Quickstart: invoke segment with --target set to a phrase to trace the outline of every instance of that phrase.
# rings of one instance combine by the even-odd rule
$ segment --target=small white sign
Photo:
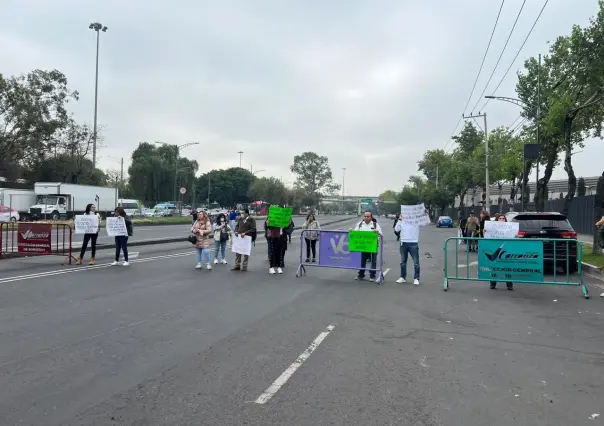
[[[106,220],[106,228],[108,236],[128,236],[125,220],[120,217],[108,217]]]
[[[418,226],[422,226],[426,225],[430,223],[430,219],[423,203],[418,205],[401,205],[401,210],[402,222],[411,225]]]
[[[184,195],[186,193],[186,189],[185,187],[181,187],[180,190],[180,194]]]
[[[95,215],[76,215],[74,220],[75,228],[75,234],[96,234],[99,229],[99,224],[97,216]]]
[[[493,239],[501,239],[516,238],[519,231],[519,222],[506,222],[490,221],[486,221],[484,227],[485,225],[484,234],[484,238]]]
[[[240,236],[233,236],[232,241],[232,252],[238,254],[247,255],[251,255],[252,245],[252,238],[249,236],[242,237]]]

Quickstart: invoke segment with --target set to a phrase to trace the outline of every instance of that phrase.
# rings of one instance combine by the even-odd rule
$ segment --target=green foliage
[[[263,178],[255,179],[251,186],[250,191],[254,200],[260,200],[268,202],[272,204],[285,205],[291,200],[287,189],[280,180],[273,177],[268,178],[266,177],[261,177]]]
[[[296,186],[304,190],[306,193],[318,196],[332,195],[342,187],[334,182],[331,169],[326,156],[320,156],[313,152],[304,152],[303,154],[295,156],[293,163],[289,170],[296,175]]]
[[[582,197],[586,195],[586,187],[584,178],[580,177],[582,178],[579,178],[577,188],[577,194],[576,194],[578,197]]]
[[[213,170],[200,176],[196,181],[196,200],[206,203],[208,196],[208,183],[210,188],[210,203],[216,202],[223,207],[233,207],[240,203],[243,204],[254,201],[253,196],[250,192],[250,188],[255,179],[252,173],[245,169],[236,167],[223,170]]]

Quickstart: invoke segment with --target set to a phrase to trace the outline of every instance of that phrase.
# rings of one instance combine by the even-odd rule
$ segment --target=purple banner
[[[348,251],[348,232],[344,231],[337,231],[321,230],[319,244],[319,266],[345,267],[358,268],[361,263],[361,253],[355,252],[352,253]]]

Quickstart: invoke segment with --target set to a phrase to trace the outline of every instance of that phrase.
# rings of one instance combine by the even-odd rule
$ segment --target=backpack
[[[291,235],[293,232],[295,228],[295,224],[294,224],[293,220],[291,220],[287,228],[284,228],[285,232],[287,235]]]
[[[377,221],[374,219],[372,219],[372,226],[371,230],[375,230],[377,229],[376,225]],[[357,227],[357,229],[360,229],[364,221],[360,221]]]
[[[133,224],[131,220],[126,219],[125,222],[128,236],[130,237],[133,236]]]

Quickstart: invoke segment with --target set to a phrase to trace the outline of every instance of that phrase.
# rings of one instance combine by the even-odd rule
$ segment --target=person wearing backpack
[[[372,215],[371,211],[365,211],[364,213],[363,220],[357,224],[354,228],[350,229],[352,231],[356,231],[375,232],[382,236],[383,236],[382,230],[376,219]],[[365,280],[365,271],[366,263],[370,260],[371,262],[370,281],[375,281],[377,269],[377,253],[367,253],[363,252],[361,255],[361,267],[355,280]]]
[[[123,252],[124,260],[121,266],[129,266],[128,257],[128,249],[127,245],[129,237],[133,235],[133,225],[131,220],[127,218],[127,215],[122,207],[117,207],[115,210],[115,216],[124,221],[126,226],[128,236],[115,236],[116,252],[115,257],[115,261],[110,265],[114,266],[118,265],[120,256],[120,252]]]
[[[220,263],[227,264],[226,257],[226,249],[227,243],[230,237],[232,230],[228,223],[224,214],[221,214],[217,216],[214,226],[213,227],[215,244],[214,255],[214,265],[219,263],[219,259],[221,256],[222,259]]]

